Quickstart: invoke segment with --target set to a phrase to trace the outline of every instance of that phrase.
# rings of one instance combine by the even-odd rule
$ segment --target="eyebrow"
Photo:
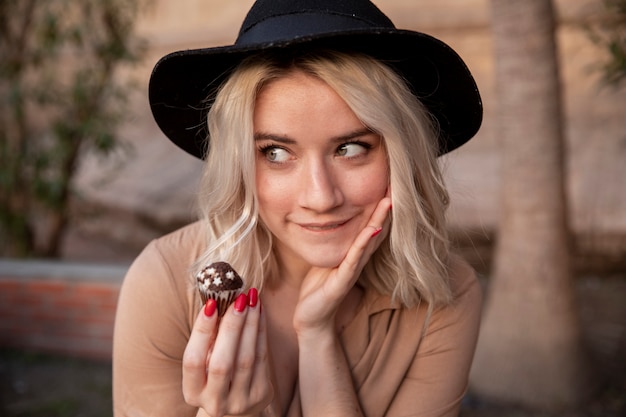
[[[270,140],[285,144],[295,144],[298,142],[296,140],[287,136],[263,132],[258,132],[254,134],[254,140],[257,141],[266,140]],[[370,129],[366,128],[362,128],[348,133],[346,134],[331,138],[331,142],[340,143],[348,141],[364,136],[372,134],[377,134]]]
[[[296,142],[295,140],[288,137],[288,136],[272,134],[270,133],[259,132],[254,134],[254,140],[257,141],[266,140],[270,140],[281,143],[286,144],[295,144]]]

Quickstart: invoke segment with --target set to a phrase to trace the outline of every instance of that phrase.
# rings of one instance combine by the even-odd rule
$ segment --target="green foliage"
[[[602,14],[599,20],[591,24],[587,27],[590,38],[607,52],[607,58],[602,64],[601,68],[604,80],[607,84],[614,85],[621,84],[626,78],[626,0],[603,0],[603,7]]]
[[[0,5],[0,127],[0,255],[24,256],[31,255],[56,256],[61,237],[68,221],[67,207],[71,192],[71,183],[81,156],[86,152],[95,152],[106,156],[118,149],[120,144],[116,136],[116,128],[127,113],[126,105],[131,86],[118,75],[120,68],[140,62],[146,45],[134,33],[135,20],[148,0],[1,0]]]

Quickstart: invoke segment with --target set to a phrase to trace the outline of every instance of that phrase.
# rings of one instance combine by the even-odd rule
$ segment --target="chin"
[[[329,268],[331,269],[337,267],[341,262],[341,260],[324,262],[320,262],[319,260],[316,262],[309,262],[312,267],[328,269]]]
[[[345,252],[334,252],[331,254],[320,254],[310,253],[305,256],[305,260],[312,266],[322,268],[334,268],[338,266],[343,260],[345,256]]]

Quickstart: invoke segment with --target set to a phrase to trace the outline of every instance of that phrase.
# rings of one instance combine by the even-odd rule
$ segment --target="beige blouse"
[[[404,309],[390,303],[390,298],[367,289],[358,313],[340,335],[364,416],[456,416],[467,387],[468,375],[477,339],[481,308],[481,291],[473,270],[463,261],[455,258],[451,276],[456,301],[451,305],[437,310],[432,314],[426,331],[422,332],[426,317],[426,307]],[[113,358],[113,388],[114,412],[116,417],[196,416],[198,409],[185,404],[182,393],[182,356],[201,303],[189,269],[202,250],[203,234],[199,223],[195,223],[150,243],[129,269],[121,290],[115,326]],[[297,391],[292,401],[299,401]]]

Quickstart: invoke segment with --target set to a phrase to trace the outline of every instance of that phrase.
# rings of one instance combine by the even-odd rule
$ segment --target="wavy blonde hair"
[[[295,57],[256,56],[242,63],[222,86],[216,95],[208,116],[210,143],[200,187],[199,205],[207,232],[207,248],[194,265],[195,272],[208,263],[220,260],[230,262],[246,280],[246,286],[261,288],[269,280],[278,277],[277,265],[272,250],[272,237],[259,218],[255,179],[255,148],[253,134],[253,114],[257,93],[269,82],[285,76],[295,70],[300,70],[325,82],[344,100],[364,125],[383,137],[389,165],[392,212],[391,230],[366,266],[359,280],[360,284],[387,295],[409,308],[425,300],[432,307],[450,302],[452,297],[448,282],[449,243],[445,220],[448,196],[437,161],[437,131],[431,117],[397,73],[383,63],[367,56],[325,51],[304,53]]]

